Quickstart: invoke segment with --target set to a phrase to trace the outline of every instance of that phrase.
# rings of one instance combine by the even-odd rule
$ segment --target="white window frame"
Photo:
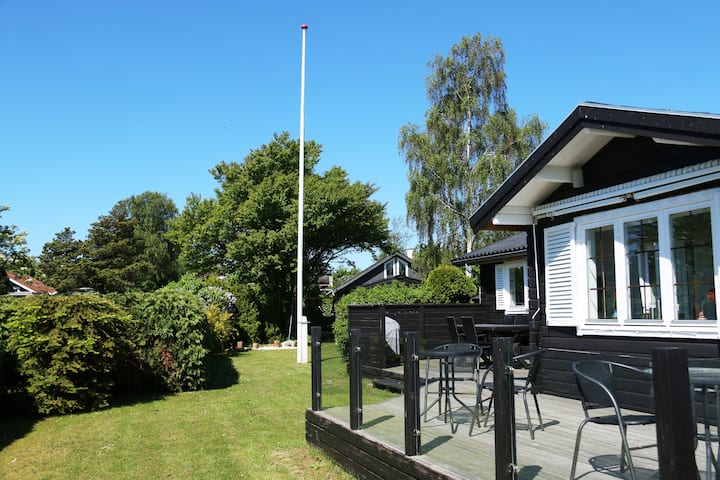
[[[720,284],[720,188],[703,191],[578,217],[575,218],[575,256],[578,260],[573,267],[576,287],[575,292],[575,318],[579,335],[627,335],[662,337],[695,338],[720,338],[720,321],[677,320],[674,286],[674,271],[671,259],[671,236],[669,219],[672,214],[703,208],[710,208],[713,243],[714,281],[716,289]],[[656,320],[630,319],[627,297],[627,284],[626,251],[624,239],[624,223],[631,221],[655,216],[658,220],[660,286],[662,319]],[[590,229],[612,224],[614,231],[614,243],[617,313],[617,319],[589,319],[588,296],[586,232]]]
[[[504,310],[506,314],[525,314],[529,313],[529,295],[528,272],[528,267],[526,261],[511,261],[496,265],[496,270],[495,274],[496,282],[496,310]],[[510,270],[519,267],[523,268],[523,281],[524,305],[516,305],[511,303],[512,297],[509,290],[510,278]]]

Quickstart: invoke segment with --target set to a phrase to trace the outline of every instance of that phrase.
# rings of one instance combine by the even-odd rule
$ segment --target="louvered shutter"
[[[505,310],[507,306],[505,284],[505,268],[503,264],[495,265],[495,287],[496,309],[499,310]]]
[[[545,266],[546,318],[547,326],[577,326],[575,315],[574,303],[575,297],[574,286],[575,268],[574,270],[575,225],[571,223],[544,229]]]

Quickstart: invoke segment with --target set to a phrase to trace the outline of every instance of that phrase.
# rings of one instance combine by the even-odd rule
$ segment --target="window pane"
[[[517,267],[512,267],[508,269],[509,275],[509,285],[510,301],[512,306],[525,306],[525,295],[524,269],[521,265]]]
[[[387,262],[385,265],[385,277],[388,278],[392,277],[394,276],[393,267],[393,262],[391,261],[392,262]]]
[[[588,276],[589,318],[599,319],[616,318],[617,316],[615,299],[616,295],[615,268],[614,263],[614,235],[612,225],[586,230],[586,240],[588,251]]]
[[[710,211],[709,207],[671,215],[672,256],[675,282],[674,286],[675,291],[678,319],[702,319],[713,320],[717,319],[714,294],[714,280],[712,246],[712,233]]]
[[[625,233],[626,255],[628,274],[628,296],[631,319],[661,319],[661,307],[659,267],[658,224],[657,217],[624,223]]]

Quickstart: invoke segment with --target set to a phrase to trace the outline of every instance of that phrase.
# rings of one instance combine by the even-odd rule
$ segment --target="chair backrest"
[[[600,360],[589,360],[587,361],[580,361],[573,363],[572,368],[575,375],[577,386],[580,393],[584,410],[613,407],[619,410],[615,385],[613,369],[627,367],[621,364],[615,362]]]
[[[454,316],[447,316],[446,319],[451,341],[453,343],[457,343],[460,341],[456,323]]]
[[[478,340],[474,322],[473,317],[469,316],[462,316],[461,319],[465,341],[465,342],[470,343],[477,344]]]
[[[464,352],[464,355],[453,358],[453,366],[456,372],[473,372],[477,367],[478,361],[483,352],[483,348],[475,344],[459,342],[461,343],[446,344],[438,347],[448,351]],[[474,354],[466,354],[469,352],[474,352]]]
[[[525,377],[525,384],[527,389],[531,389],[533,392],[537,392],[536,384],[541,368],[543,349],[539,349],[521,355],[513,356],[513,365],[518,368],[523,368],[529,364],[527,377]]]

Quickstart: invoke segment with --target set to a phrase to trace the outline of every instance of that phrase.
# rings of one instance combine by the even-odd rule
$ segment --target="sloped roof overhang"
[[[471,216],[471,226],[476,231],[484,229],[500,229],[509,230],[527,227],[535,222],[533,210],[563,183],[570,183],[579,189],[584,184],[582,166],[614,138],[630,138],[641,136],[652,138],[655,142],[675,145],[720,146],[720,115],[633,108],[591,103],[584,103],[577,106],[553,133],[524,160],[506,180]]]

